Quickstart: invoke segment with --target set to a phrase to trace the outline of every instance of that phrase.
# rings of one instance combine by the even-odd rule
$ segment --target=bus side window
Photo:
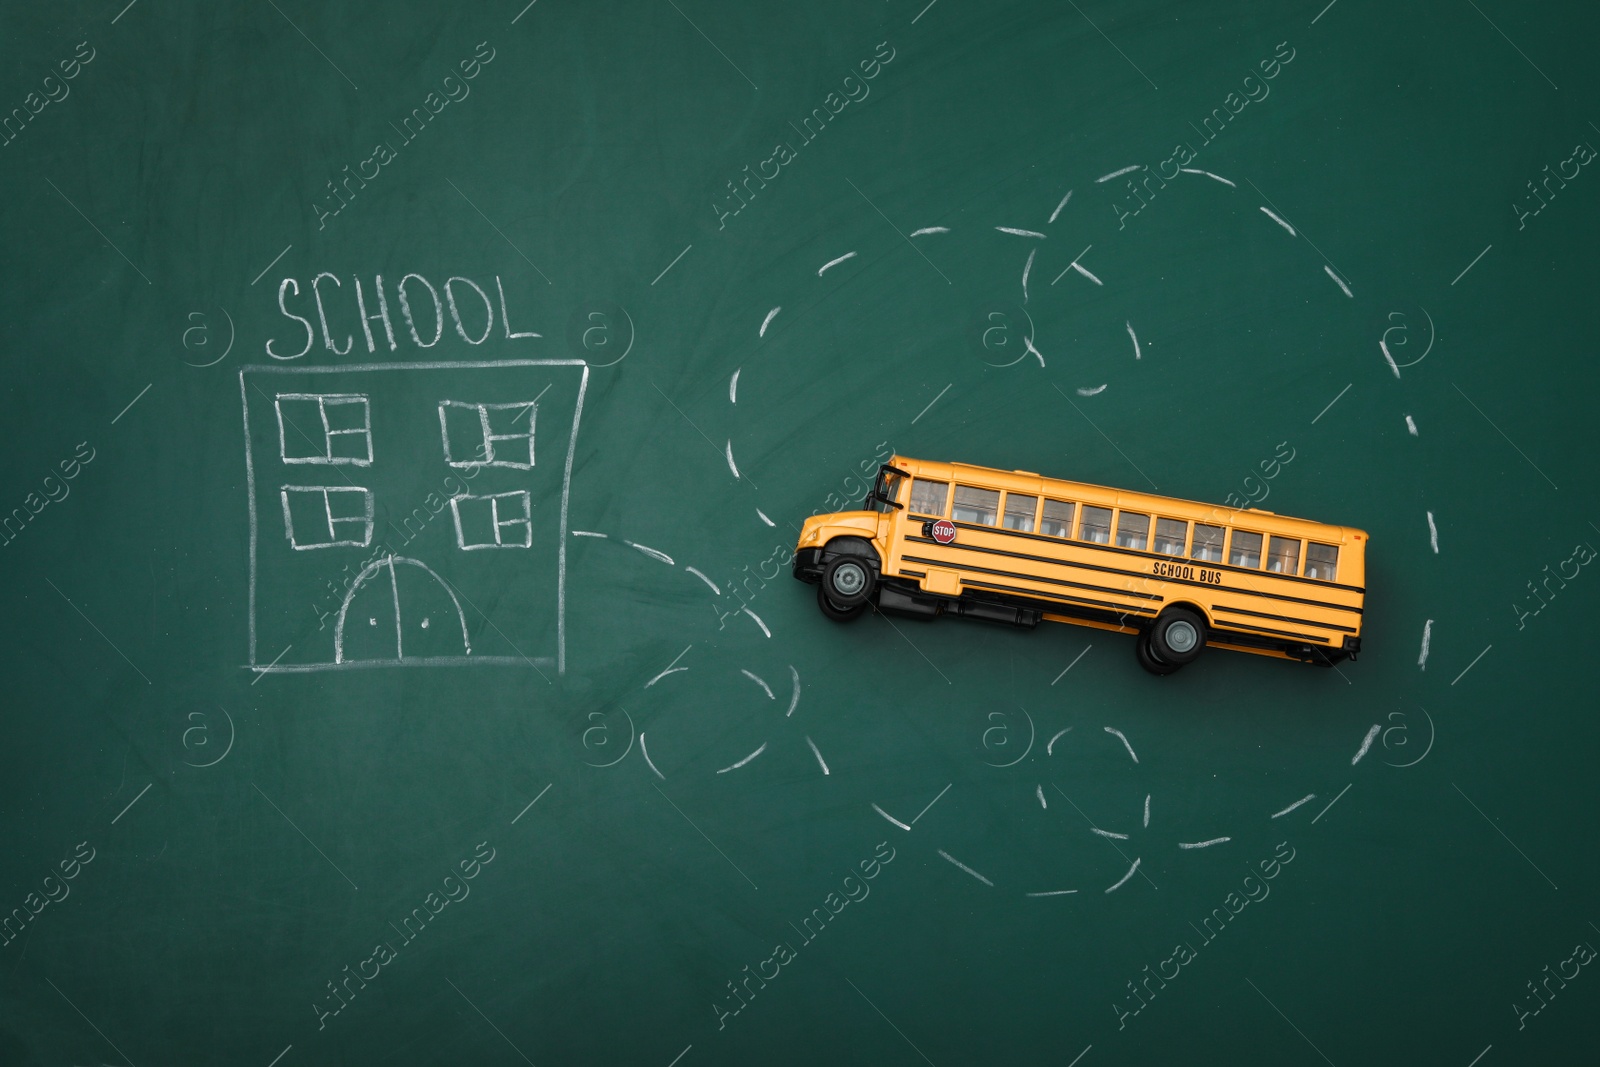
[[[1269,538],[1267,568],[1270,572],[1292,575],[1298,574],[1301,542],[1297,540],[1273,536]]]
[[[1229,563],[1234,566],[1250,568],[1259,568],[1261,564],[1261,551],[1263,538],[1262,534],[1235,530],[1232,534],[1229,559]]]
[[[944,517],[949,490],[949,483],[918,478],[913,478],[909,508],[911,513]]]
[[[1224,528],[1220,526],[1196,523],[1191,553],[1191,558],[1198,561],[1219,563],[1223,560]]]
[[[1022,495],[1007,492],[1005,500],[1003,528],[1025,532],[1033,532],[1035,525],[1035,518],[1038,508],[1038,496]]]
[[[1046,499],[1044,502],[1040,532],[1049,536],[1070,539],[1075,507],[1075,503]]]
[[[1150,520],[1149,516],[1122,512],[1118,518],[1116,544],[1120,547],[1142,550],[1147,546]]]
[[[954,497],[954,508],[952,517],[955,521],[992,526],[996,525],[1000,494],[998,490],[991,490],[957,484]]]
[[[1305,576],[1321,580],[1332,581],[1336,579],[1339,548],[1335,546],[1315,543],[1307,544]]]
[[[1084,505],[1081,510],[1081,514],[1078,535],[1079,539],[1099,544],[1109,543],[1110,537],[1111,509]]]
[[[1153,550],[1158,553],[1182,557],[1184,553],[1187,536],[1187,522],[1157,517]]]

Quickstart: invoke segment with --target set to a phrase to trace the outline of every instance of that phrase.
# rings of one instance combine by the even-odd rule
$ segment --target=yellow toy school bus
[[[1206,645],[1331,666],[1360,652],[1366,532],[1248,509],[1242,510],[966,464],[930,462],[895,455],[881,468],[862,510],[813,516],[804,523],[792,565],[795,578],[818,585],[818,607],[836,622],[854,619],[873,602],[882,610],[928,616],[951,614],[1032,627],[1043,621],[1068,622],[1135,635],[1138,663],[1153,674],[1169,674],[1195,659]]]

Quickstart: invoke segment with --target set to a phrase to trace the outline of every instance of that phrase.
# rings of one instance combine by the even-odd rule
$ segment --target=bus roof
[[[932,461],[897,455],[888,462],[912,474],[969,481],[991,488],[1048,495],[1055,494],[1080,502],[1205,521],[1344,543],[1364,543],[1368,538],[1366,532],[1358,528],[1318,522],[1253,508],[1239,509],[1153,493],[1147,493],[1072,480],[1046,477],[1031,471],[997,469],[969,463]]]

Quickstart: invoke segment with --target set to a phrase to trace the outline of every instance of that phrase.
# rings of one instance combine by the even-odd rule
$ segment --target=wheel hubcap
[[[840,566],[833,574],[832,583],[839,594],[848,597],[854,596],[864,588],[866,583],[865,570],[854,564]]]
[[[1187,652],[1194,648],[1198,642],[1199,636],[1194,626],[1189,622],[1180,620],[1169,625],[1165,632],[1165,642],[1174,652],[1183,653]]]

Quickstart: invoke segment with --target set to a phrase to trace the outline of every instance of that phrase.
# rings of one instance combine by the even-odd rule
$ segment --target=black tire
[[[1181,669],[1181,664],[1172,664],[1161,661],[1155,657],[1150,647],[1148,632],[1142,632],[1137,636],[1135,646],[1136,658],[1140,666],[1146,671],[1154,675],[1161,676],[1169,675]]]
[[[825,598],[838,608],[845,609],[855,608],[866,603],[872,593],[876,576],[869,561],[857,555],[838,555],[826,565],[821,576],[820,586]]]
[[[1161,613],[1148,632],[1151,652],[1160,661],[1181,666],[1191,662],[1199,656],[1205,645],[1205,624],[1203,618],[1191,609],[1174,606]]]
[[[833,621],[841,623],[853,621],[865,613],[869,605],[864,601],[852,607],[842,608],[832,603],[827,596],[823,588],[819,586],[817,597],[819,608],[826,617]]]

